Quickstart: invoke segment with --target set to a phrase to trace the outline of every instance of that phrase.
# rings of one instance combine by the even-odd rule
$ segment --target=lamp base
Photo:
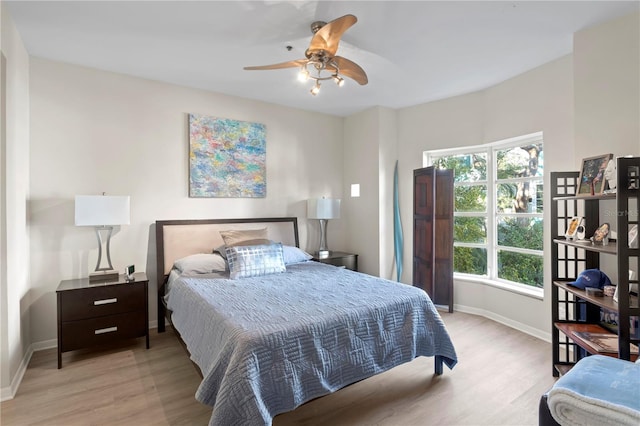
[[[100,282],[113,281],[117,281],[119,277],[118,271],[112,270],[105,271],[96,271],[89,274],[89,283]]]

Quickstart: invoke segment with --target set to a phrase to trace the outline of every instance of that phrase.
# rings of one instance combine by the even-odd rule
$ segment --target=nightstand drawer
[[[112,342],[118,340],[145,336],[147,332],[146,327],[146,311],[142,310],[135,312],[76,321],[64,322],[61,325],[60,350],[64,352],[83,348],[99,344]]]
[[[143,283],[134,283],[115,286],[90,288],[72,291],[60,292],[60,320],[64,322],[98,317],[134,311],[144,311],[146,308],[145,287]]]

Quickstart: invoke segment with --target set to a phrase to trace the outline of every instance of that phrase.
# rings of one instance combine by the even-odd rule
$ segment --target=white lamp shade
[[[322,198],[320,199],[309,199],[307,202],[307,217],[310,219],[336,219],[340,217],[340,199],[330,199]]]
[[[75,198],[75,226],[98,226],[121,225],[128,225],[130,222],[130,196],[111,196],[101,195],[95,196],[77,195]]]

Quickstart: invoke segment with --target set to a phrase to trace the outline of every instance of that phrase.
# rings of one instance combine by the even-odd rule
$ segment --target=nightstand
[[[117,280],[95,283],[90,283],[88,278],[61,281],[57,289],[58,329],[58,370],[62,365],[62,353],[131,338],[146,337],[146,348],[149,349],[148,304],[148,279],[145,273],[138,272],[133,275],[133,280],[127,281],[124,275],[119,275]]]
[[[331,251],[327,257],[319,258],[318,253],[314,253],[312,260],[319,262],[325,263],[340,267],[344,267],[354,271],[358,271],[358,255],[350,253],[335,251]]]

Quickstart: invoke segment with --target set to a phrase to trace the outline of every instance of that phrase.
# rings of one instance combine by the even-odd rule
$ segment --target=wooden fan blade
[[[294,60],[275,64],[260,66],[252,66],[242,68],[245,70],[264,70],[279,69],[295,67],[301,67],[308,62],[306,59],[300,59],[298,60]]]
[[[349,14],[336,19],[326,24],[315,33],[310,43],[309,50],[325,50],[329,56],[334,56],[337,51],[341,36],[342,36],[345,31],[357,22],[357,18],[353,15]]]
[[[368,82],[368,78],[365,72],[359,65],[352,61],[343,57],[336,56],[331,59],[338,65],[340,75],[343,75],[352,79],[359,83],[361,85],[366,85]]]

